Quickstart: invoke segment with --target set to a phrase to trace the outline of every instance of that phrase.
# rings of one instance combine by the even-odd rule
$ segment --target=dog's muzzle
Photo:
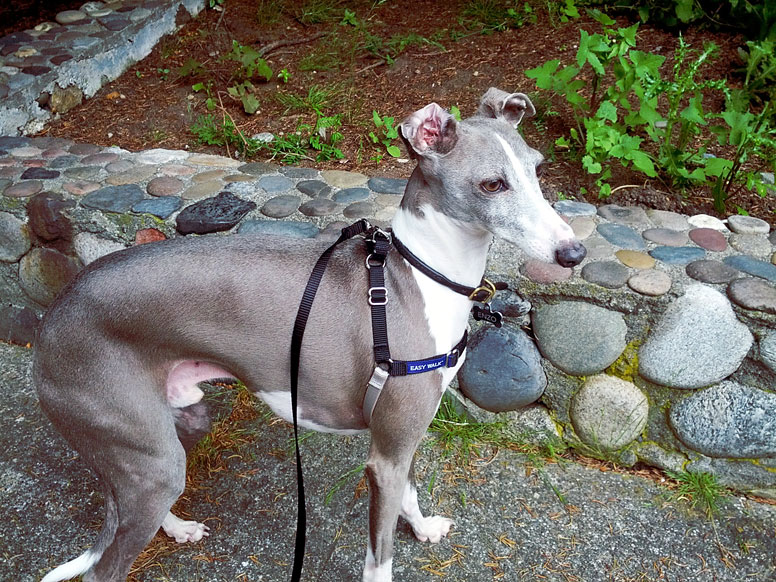
[[[570,241],[565,243],[556,250],[555,256],[557,263],[563,267],[572,267],[580,264],[587,254],[586,248],[582,244],[577,241]]]

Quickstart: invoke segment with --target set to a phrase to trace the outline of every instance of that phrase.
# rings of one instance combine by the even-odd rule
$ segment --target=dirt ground
[[[574,60],[581,27],[592,33],[601,29],[588,15],[563,23],[536,2],[535,23],[486,33],[465,14],[467,3],[426,0],[381,2],[321,0],[226,0],[223,11],[207,10],[157,46],[152,54],[77,108],[51,124],[43,133],[101,145],[116,145],[131,150],[161,147],[234,155],[234,150],[200,144],[190,128],[201,115],[208,114],[205,90],[193,91],[194,84],[212,82],[213,113],[219,121],[230,117],[246,137],[263,132],[291,136],[300,123],[315,123],[315,114],[303,105],[288,107],[288,97],[306,97],[311,88],[322,90],[326,98],[320,110],[326,115],[341,115],[343,140],[337,145],[346,156],[341,160],[322,162],[306,159],[297,164],[330,167],[382,175],[407,176],[413,165],[392,159],[381,145],[374,145],[367,135],[375,129],[371,112],[400,119],[434,100],[445,107],[458,106],[464,117],[473,113],[480,97],[490,86],[532,94],[538,113],[523,129],[527,141],[550,160],[541,182],[550,200],[562,196],[599,203],[593,179],[578,162],[555,150],[555,138],[566,134],[574,119],[563,101],[539,95],[523,72],[556,57],[568,65]],[[716,215],[708,187],[676,192],[660,179],[645,180],[645,175],[616,168],[611,184],[617,190],[606,202],[634,204],[691,214],[700,212]],[[259,106],[254,116],[245,114],[241,102],[225,90],[234,83],[235,62],[222,59],[232,48],[233,40],[262,52],[274,74],[269,82],[253,82]],[[697,49],[712,39],[720,48],[717,59],[701,70],[704,78],[726,78],[734,85],[739,82],[734,71],[738,65],[736,49],[743,41],[740,37],[691,28],[684,33],[685,41]],[[667,56],[665,67],[669,67],[678,36],[643,24],[639,29],[637,49]],[[762,198],[741,188],[728,201],[728,214],[740,208],[771,221],[776,205],[772,197]],[[346,7],[362,22],[360,27],[342,22]],[[196,73],[182,76],[182,69],[192,59],[201,65]],[[254,159],[267,159],[269,154],[262,150]],[[317,6],[323,11],[310,17],[310,9]],[[286,83],[276,74],[288,71]],[[621,18],[617,23],[623,27],[631,23]]]

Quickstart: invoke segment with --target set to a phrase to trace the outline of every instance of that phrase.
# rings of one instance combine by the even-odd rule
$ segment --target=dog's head
[[[544,156],[529,147],[516,130],[522,119],[535,114],[535,109],[529,98],[521,93],[509,93],[491,87],[482,97],[477,114],[460,122],[436,103],[432,103],[408,117],[399,127],[408,150],[418,162],[418,169],[427,185],[426,201],[449,216],[512,242],[534,258],[568,267],[580,264],[586,253],[584,247],[577,241],[570,227],[564,222],[543,197],[537,175]]]

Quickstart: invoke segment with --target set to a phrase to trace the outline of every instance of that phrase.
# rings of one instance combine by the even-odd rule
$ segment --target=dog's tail
[[[72,579],[85,573],[99,561],[106,548],[113,542],[118,526],[118,516],[117,507],[113,495],[106,485],[105,490],[105,499],[106,517],[94,546],[76,558],[57,567],[46,575],[40,582],[59,582]]]

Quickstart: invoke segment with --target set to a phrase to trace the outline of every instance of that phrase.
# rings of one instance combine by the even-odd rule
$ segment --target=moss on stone
[[[636,339],[627,344],[622,353],[615,362],[610,365],[605,371],[606,374],[616,377],[629,382],[633,383],[638,373],[639,366],[638,351],[642,340]]]

